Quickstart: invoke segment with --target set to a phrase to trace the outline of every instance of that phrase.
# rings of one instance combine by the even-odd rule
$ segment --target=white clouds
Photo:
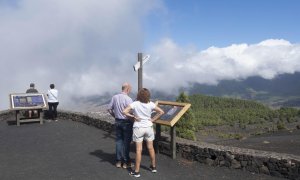
[[[289,42],[285,40],[281,39],[270,39],[263,41],[257,44],[260,46],[270,47],[281,46],[289,46],[293,45]]]
[[[244,79],[251,76],[260,76],[267,79],[273,79],[276,75],[284,73],[293,73],[296,71],[300,71],[300,44],[292,44],[285,40],[269,39],[256,44],[246,45],[248,44],[235,44],[225,48],[211,47],[202,51],[192,51],[180,47],[170,39],[165,39],[159,44],[153,48],[152,52],[155,60],[151,65],[148,76],[150,76],[148,84],[161,90],[168,91],[172,88],[178,87],[187,86],[189,82],[195,82],[207,84],[216,84],[218,81],[228,79]],[[159,68],[159,72],[155,70]]]
[[[124,81],[130,81],[135,74],[132,70],[132,64],[136,62],[136,54],[143,45],[143,38],[142,21],[147,13],[153,9],[159,7],[161,2],[158,0],[146,2],[137,0],[75,0],[53,0],[49,1],[37,0],[13,0],[0,3],[0,70],[1,74],[0,79],[1,87],[0,92],[1,102],[7,99],[7,103],[0,104],[0,109],[8,109],[8,104],[7,94],[14,92],[24,92],[28,87],[30,82],[35,82],[37,87],[40,92],[45,92],[50,83],[55,83],[61,94],[62,105],[70,96],[93,95],[113,91],[119,91],[120,87],[116,88]]]
[[[66,106],[70,97],[75,96],[101,95],[110,92],[120,91],[120,85],[125,81],[129,81],[136,88],[137,76],[132,67],[136,63],[137,52],[142,51],[144,36],[143,23],[144,17],[154,9],[165,10],[160,0],[145,1],[135,0],[53,0],[49,1],[37,0],[13,0],[0,3],[0,81],[1,85],[0,92],[0,109],[8,109],[8,103],[7,94],[15,92],[25,92],[30,82],[34,82],[40,92],[46,92],[50,83],[54,83],[60,92],[61,101],[60,106]],[[159,44],[153,45],[151,49],[145,52],[151,54],[151,60],[144,65],[144,86],[172,93],[176,92],[179,87],[186,86],[193,82],[215,84],[224,79],[241,79],[256,75],[266,78],[272,78],[278,74],[285,73],[292,73],[300,70],[300,48],[298,44],[292,44],[285,40],[270,39],[256,44],[235,44],[228,47],[211,47],[200,52],[193,47],[182,47],[170,39],[163,39]]]

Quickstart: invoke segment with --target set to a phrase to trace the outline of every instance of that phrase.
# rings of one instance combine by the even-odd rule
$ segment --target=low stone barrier
[[[263,151],[233,147],[202,143],[177,138],[177,155],[178,155],[189,160],[196,161],[212,166],[225,166],[234,169],[238,169],[255,173],[259,173],[296,180],[300,180],[300,156],[298,156],[287,154]],[[68,111],[59,111],[58,113],[59,119],[72,120],[96,127],[108,132],[114,131],[114,119],[109,114],[104,112],[86,113],[80,113]],[[0,120],[12,119],[14,117],[14,113],[9,111],[0,111]],[[170,147],[168,142],[160,143],[159,150],[161,152],[169,153]],[[300,148],[300,147],[292,147],[295,148]]]
[[[234,147],[222,146],[204,143],[182,142],[180,139],[177,145],[177,154],[181,155],[184,158],[213,166],[225,166],[234,169],[239,169],[256,173],[260,173],[280,177],[300,180],[300,157],[288,154],[286,154],[271,152],[248,149]]]
[[[109,114],[101,112],[99,113],[84,113],[65,111],[59,111],[58,113],[58,117],[59,119],[70,120],[83,123],[88,125],[96,127],[105,131],[110,132],[114,131],[114,120]]]
[[[9,120],[16,120],[15,117],[15,112],[14,111],[4,110],[5,111],[0,111],[0,121],[4,120],[8,121]]]

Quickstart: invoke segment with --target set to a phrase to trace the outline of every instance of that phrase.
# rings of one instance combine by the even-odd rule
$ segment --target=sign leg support
[[[16,112],[16,116],[17,126],[20,126],[20,111],[18,109]]]
[[[158,154],[159,152],[159,145],[158,145],[161,138],[161,125],[160,124],[156,124],[156,128],[155,141],[155,149]]]
[[[39,110],[39,114],[40,124],[43,124],[43,110]]]
[[[172,159],[176,159],[176,129],[175,127],[177,126],[173,126],[172,128],[171,126],[171,133],[170,131],[171,141],[171,146],[170,150],[171,148],[171,153]]]

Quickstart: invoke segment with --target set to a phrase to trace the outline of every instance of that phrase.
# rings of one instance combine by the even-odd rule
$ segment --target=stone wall
[[[58,118],[60,119],[71,120],[79,122],[92,126],[96,127],[105,131],[110,132],[114,131],[114,120],[109,114],[105,113],[82,113],[66,111],[59,111],[58,114]]]
[[[300,157],[288,154],[270,152],[232,147],[216,145],[205,143],[200,143],[177,138],[177,156],[180,156],[189,160],[196,161],[212,166],[223,166],[234,169],[238,169],[255,173],[259,173],[296,180],[300,180]],[[78,113],[66,111],[59,111],[58,115],[60,119],[71,120],[79,122],[99,128],[105,131],[111,132],[115,129],[113,124],[114,120],[110,115],[105,112],[89,113]],[[14,113],[9,111],[0,111],[0,120],[14,119]],[[170,147],[169,142],[161,142],[158,147],[160,152],[165,153],[170,153]],[[296,148],[300,148],[300,147],[293,147]]]
[[[12,111],[7,110],[3,111],[0,111],[0,121],[4,120],[8,121],[15,120],[15,113]]]
[[[234,147],[220,146],[211,144],[203,143],[198,143],[196,144],[192,142],[189,143],[178,140],[177,147],[177,154],[187,159],[207,164],[213,166],[225,166],[234,169],[239,169],[256,173],[260,173],[274,176],[287,178],[292,179],[300,179],[300,157],[292,155],[270,152],[248,149]]]

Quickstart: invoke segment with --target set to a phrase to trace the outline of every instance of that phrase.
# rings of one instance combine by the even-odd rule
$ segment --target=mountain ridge
[[[203,94],[207,95],[225,97],[229,97],[248,100],[254,100],[270,106],[277,107],[285,106],[286,107],[300,107],[300,72],[297,72],[293,74],[283,74],[269,80],[256,76],[252,77],[242,80],[225,80],[221,81],[216,85],[205,85],[196,83],[192,85],[192,87],[188,89],[184,89],[190,94]]]
[[[200,94],[221,97],[227,97],[239,99],[249,100],[253,100],[264,104],[270,107],[276,108],[285,107],[293,107],[300,108],[300,72],[297,72],[293,74],[283,74],[278,76],[273,79],[268,80],[257,76],[247,78],[243,80],[225,80],[221,81],[216,85],[208,85],[196,83],[187,88],[180,88],[179,92],[183,91],[190,95]],[[106,94],[104,95],[98,95],[83,97],[74,97],[72,101],[76,102],[76,107],[72,110],[85,111],[96,111],[103,105],[108,104],[113,94]],[[170,94],[153,89],[151,92],[152,96],[151,97],[153,101],[160,100],[174,101],[178,95],[174,94]],[[136,96],[131,93],[131,97],[133,98]]]

